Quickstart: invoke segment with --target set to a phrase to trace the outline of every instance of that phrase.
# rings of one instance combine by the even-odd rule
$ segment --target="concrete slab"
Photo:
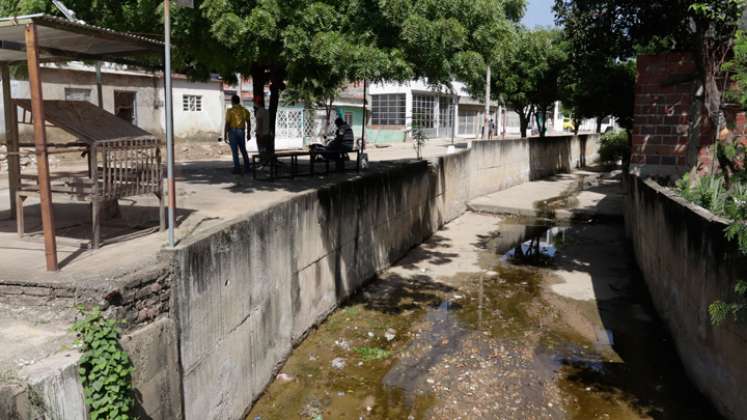
[[[577,188],[579,181],[577,176],[569,174],[561,174],[548,179],[536,181],[520,185],[472,200],[468,205],[470,210],[481,213],[513,215],[531,217],[542,217],[546,210],[539,207],[541,201],[548,200],[570,194]]]
[[[67,351],[56,354],[23,369],[18,375],[30,386],[29,392],[34,394],[30,396],[36,418],[74,420],[86,420],[87,412],[84,401],[84,393],[79,379],[78,368],[78,361],[81,355],[76,351]]]
[[[67,348],[71,346],[74,340],[74,335],[69,330],[73,317],[72,311],[61,311],[42,308],[32,308],[21,305],[0,304],[0,363],[0,377],[11,379],[15,377],[18,371]]]
[[[545,218],[566,221],[599,217],[617,219],[622,219],[623,201],[619,173],[608,174],[585,171],[576,171],[571,174],[561,174],[548,179],[530,182],[472,200],[468,204],[470,209],[475,212]]]

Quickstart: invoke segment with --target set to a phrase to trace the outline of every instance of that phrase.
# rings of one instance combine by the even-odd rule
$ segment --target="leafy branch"
[[[79,373],[84,390],[86,407],[90,410],[90,420],[129,420],[133,418],[130,414],[134,405],[132,394],[133,389],[131,379],[131,375],[134,369],[128,356],[119,343],[119,338],[121,333],[116,321],[104,318],[99,308],[89,311],[79,308],[83,318],[75,323],[72,327],[72,331],[76,332],[78,336],[77,342],[81,347],[82,355],[80,359]]]

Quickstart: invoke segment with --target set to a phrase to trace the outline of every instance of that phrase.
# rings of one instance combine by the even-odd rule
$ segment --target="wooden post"
[[[16,109],[12,101],[9,65],[6,61],[0,64],[0,77],[2,77],[3,104],[4,108],[5,132],[9,180],[10,206],[11,218],[16,217],[16,196],[20,183],[20,164],[18,132]]]
[[[363,81],[363,117],[362,121],[361,144],[361,151],[365,151],[366,147],[366,138],[365,134],[367,117],[366,112],[367,114],[367,81],[365,78]],[[360,164],[360,157],[358,160]]]
[[[99,108],[104,109],[103,102],[103,95],[102,80],[101,63],[97,61],[95,65],[96,75],[97,99],[97,103]]]
[[[45,244],[46,264],[48,271],[58,271],[58,265],[56,248],[55,227],[51,195],[49,167],[47,152],[47,147],[42,89],[37,32],[35,24],[31,23],[25,26],[25,35],[29,81],[31,97],[31,101],[37,168],[43,231]]]

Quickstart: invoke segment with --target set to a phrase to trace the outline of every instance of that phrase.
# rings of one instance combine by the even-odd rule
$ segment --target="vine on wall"
[[[72,330],[78,334],[77,342],[81,347],[81,353],[79,373],[83,386],[86,406],[88,407],[91,420],[128,420],[132,419],[131,413],[134,406],[133,390],[131,376],[134,369],[128,355],[120,345],[119,340],[121,333],[116,320],[106,319],[98,308],[89,311],[79,308],[83,317],[73,325]]]

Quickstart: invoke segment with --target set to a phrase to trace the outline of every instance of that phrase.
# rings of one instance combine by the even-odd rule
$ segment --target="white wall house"
[[[165,130],[165,117],[163,79],[162,74],[129,69],[114,65],[104,65],[102,69],[102,83],[103,109],[112,113],[155,135],[163,137]],[[180,75],[175,75],[173,79],[174,125],[174,134],[177,141],[214,140],[222,134],[224,112],[222,84],[218,81],[200,82],[193,82]],[[98,105],[95,68],[75,61],[62,65],[45,64],[42,70],[43,92],[44,100],[86,100]],[[10,84],[13,98],[29,98],[28,80],[13,80]],[[22,137],[31,137],[31,127],[22,124],[19,131]],[[54,136],[63,135],[54,130],[50,130],[50,141],[55,141]],[[0,124],[4,124],[4,114],[0,111]],[[0,130],[0,137],[4,137],[4,130]]]
[[[448,138],[453,135],[460,138],[474,138],[480,136],[484,120],[485,106],[483,102],[470,96],[462,82],[452,82],[450,86],[433,87],[423,80],[415,80],[403,83],[376,83],[371,85],[370,90],[371,118],[368,125],[373,137],[377,134],[377,130],[382,132],[398,130],[408,132],[415,128],[422,130],[426,137]],[[496,121],[498,107],[496,103],[491,103],[491,117]]]
[[[370,92],[371,115],[367,128],[367,132],[372,140],[382,142],[403,140],[402,132],[409,137],[413,128],[419,127],[428,138],[450,138],[453,134],[459,138],[481,138],[484,122],[485,106],[484,99],[472,97],[462,82],[452,82],[450,87],[434,87],[422,80],[416,80],[403,83],[376,83],[371,85]],[[492,102],[488,119],[492,119],[497,127],[493,137],[520,137],[520,122],[518,114]],[[572,130],[568,124],[564,124],[564,117],[560,110],[560,101],[556,101],[554,108],[548,116],[547,127],[548,135],[568,134]],[[584,120],[580,128],[581,132],[591,132],[596,130],[595,119]],[[528,126],[528,134],[536,133],[537,124],[533,115]],[[609,126],[614,128],[613,124],[603,124],[603,131]],[[452,129],[456,118],[456,131]]]

